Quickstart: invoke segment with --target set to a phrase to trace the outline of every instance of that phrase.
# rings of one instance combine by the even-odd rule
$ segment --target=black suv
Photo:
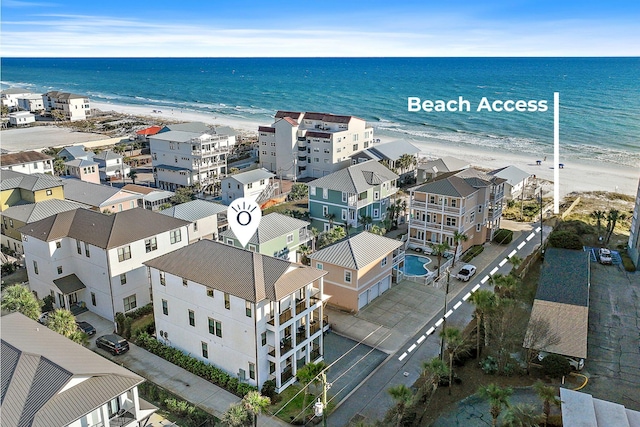
[[[90,336],[96,334],[96,329],[89,323],[85,321],[76,321],[77,327],[78,330],[85,333]]]
[[[114,334],[99,336],[96,340],[96,347],[104,349],[115,355],[123,354],[129,350],[129,343],[123,338],[119,336]]]

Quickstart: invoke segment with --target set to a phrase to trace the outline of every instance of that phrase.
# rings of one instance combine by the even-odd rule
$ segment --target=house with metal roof
[[[493,239],[493,235],[500,228],[504,191],[504,179],[495,177],[473,168],[441,175],[426,183],[411,190],[409,208],[410,213],[408,239],[408,247],[430,252],[432,244],[445,242],[454,248],[454,236],[456,232],[466,235],[468,240],[460,243],[459,255],[473,245],[482,244]]]
[[[10,170],[2,170],[0,173],[0,212],[12,206],[28,203],[33,203],[50,199],[64,199],[63,181],[59,178],[48,174],[26,174]]]
[[[92,183],[69,177],[63,180],[64,188],[64,198],[79,203],[89,206],[94,210],[102,212],[120,212],[142,206],[142,198],[140,194],[133,193],[116,187]]]
[[[98,165],[99,173],[101,181],[109,181],[113,179],[122,179],[123,177],[127,177],[131,170],[130,166],[124,162],[123,156],[110,150],[105,150],[91,157]]]
[[[400,175],[399,181],[403,181],[415,178],[417,163],[417,155],[421,150],[416,146],[405,140],[396,140],[390,142],[379,144],[374,144],[368,148],[351,155],[351,160],[352,164],[360,163],[369,160],[375,160],[381,162],[386,166]]]
[[[418,165],[417,170],[417,182],[421,183],[429,181],[443,174],[470,168],[471,164],[467,161],[448,156],[445,156],[441,158],[428,161],[425,163]]]
[[[67,176],[76,178],[82,181],[88,182],[96,184],[100,184],[99,164],[91,160],[79,159],[75,159],[64,162],[65,170],[64,175]]]
[[[288,260],[292,262],[300,262],[301,255],[297,250],[303,245],[308,245],[312,237],[308,229],[309,222],[298,219],[275,212],[262,217],[256,233],[252,236],[247,245],[248,250],[271,256]],[[234,234],[233,230],[228,229],[220,234],[220,240],[227,244],[238,247],[243,247]]]
[[[189,239],[190,243],[204,239],[218,240],[221,233],[227,230],[228,223],[227,220],[227,206],[221,204],[198,199],[172,206],[162,210],[158,213],[176,218],[184,220],[189,222]]]
[[[84,145],[77,145],[65,147],[58,152],[58,156],[65,161],[81,159],[84,160],[91,160],[95,154],[94,152],[85,148]]]
[[[15,111],[7,114],[9,125],[18,127],[30,124],[36,121],[34,114],[29,111]]]
[[[3,154],[0,155],[0,168],[4,170],[11,170],[17,172],[28,174],[41,173],[53,175],[53,157],[36,151],[22,151],[24,152]]]
[[[265,381],[274,379],[278,393],[295,382],[297,370],[307,363],[321,361],[324,353],[323,331],[326,320],[323,313],[323,278],[326,272],[206,239],[145,262],[150,271],[157,337],[160,341],[224,370],[238,378],[260,388]]]
[[[569,426],[592,427],[606,427],[610,426],[623,427],[640,427],[640,412],[627,408],[623,405],[616,403],[595,398],[590,394],[577,391],[568,388],[560,387],[560,395],[562,419],[563,425]]]
[[[544,262],[541,269],[539,282],[523,347],[571,357],[586,359],[587,355],[587,344],[589,305],[590,271],[590,261],[589,252],[555,248],[546,248]],[[539,339],[535,330],[543,322],[548,326],[548,334],[558,338],[549,342]]]
[[[390,197],[397,192],[396,182],[399,176],[375,160],[371,160],[353,165],[308,183],[309,191],[309,213],[312,226],[325,232],[333,226],[343,226],[347,224],[354,230],[361,230],[374,224],[378,224],[386,219],[387,209],[390,205]]]
[[[188,244],[188,222],[139,208],[114,213],[110,215],[86,209],[79,209],[63,212],[29,224],[19,229],[21,233],[30,288],[40,299],[50,294],[55,300],[55,308],[70,308],[74,313],[87,309],[111,321],[118,312],[125,313],[147,304],[151,301],[146,267],[142,263],[157,256],[171,252]]]
[[[0,101],[2,105],[7,107],[11,111],[18,107],[18,99],[32,94],[32,92],[24,88],[9,88],[1,91],[0,94]]]
[[[505,199],[510,200],[516,199],[522,195],[524,190],[532,177],[532,175],[512,165],[508,166],[491,171],[489,174],[506,180],[505,183]]]
[[[324,281],[325,291],[330,297],[329,304],[356,313],[392,287],[393,277],[393,269],[404,262],[404,242],[364,231],[319,250],[309,256],[312,266],[320,270],[327,271]]]
[[[227,205],[231,204],[236,198],[247,198],[255,201],[259,204],[266,202],[275,194],[275,190],[278,188],[277,183],[271,181],[275,175],[264,168],[260,168],[245,172],[242,172],[227,176],[221,180],[221,190],[222,202]]]
[[[171,204],[171,199],[176,193],[169,191],[137,184],[127,184],[122,187],[122,190],[132,193],[141,195],[142,201],[142,207],[149,210],[158,211],[163,207]]]
[[[144,382],[143,378],[19,313],[15,312],[2,317],[1,327],[2,383],[0,406],[3,427],[29,426],[34,427],[69,426],[135,426],[144,425],[157,408],[139,397],[138,386]]]

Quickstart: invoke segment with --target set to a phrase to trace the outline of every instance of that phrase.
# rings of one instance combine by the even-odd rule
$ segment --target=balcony
[[[301,343],[307,339],[305,328],[306,327],[302,326],[302,331],[299,330],[296,334],[296,344],[297,344]]]
[[[302,301],[297,301],[295,309],[296,310],[296,314],[299,314],[306,310],[307,306],[306,305],[306,301],[304,300],[300,300]]]
[[[281,313],[279,318],[279,322],[281,325],[291,319],[293,318],[291,308],[287,308],[286,310]],[[274,325],[274,318],[272,317],[267,323],[271,325]]]
[[[458,215],[462,215],[466,212],[466,208],[464,206],[460,207],[454,207],[440,204],[436,203],[427,203],[423,201],[412,200],[410,204],[412,209],[418,209],[436,213],[444,212],[447,213],[452,213]]]
[[[321,323],[316,321],[312,321],[309,329],[310,336],[312,336],[316,333],[321,330]]]
[[[307,156],[305,154],[304,156],[300,155],[299,154],[298,159],[299,161],[303,161],[303,162],[307,160]]]
[[[429,231],[435,232],[439,232],[443,229],[445,233],[453,234],[454,231],[460,231],[459,227],[457,226],[448,225],[435,222],[428,222],[415,219],[410,219],[410,227],[423,229]]]
[[[290,380],[293,376],[291,367],[287,367],[281,374],[281,384],[283,384]]]
[[[122,427],[130,425],[137,425],[137,423],[134,414],[131,412],[122,410],[115,414],[109,421],[109,427]]]
[[[392,267],[398,266],[397,265],[404,260],[405,256],[405,251],[401,249],[398,249],[393,255]]]

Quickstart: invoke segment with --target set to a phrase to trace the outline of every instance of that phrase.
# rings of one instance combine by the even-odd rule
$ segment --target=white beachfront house
[[[269,199],[274,193],[277,187],[276,183],[272,183],[270,179],[274,177],[274,174],[262,168],[227,176],[221,180],[221,187],[222,203],[229,205],[237,198],[247,198],[255,201],[259,204]]]
[[[39,113],[45,110],[44,103],[41,94],[29,94],[27,95],[23,95],[17,99],[18,103],[18,108],[32,113]]]
[[[373,128],[366,126],[365,120],[352,116],[335,115],[323,113],[278,111],[275,116],[275,122],[270,126],[260,126],[258,138],[260,165],[273,172],[279,177],[296,178],[309,177],[318,178],[341,169],[349,165],[351,155],[370,146],[373,142]]]
[[[142,263],[157,256],[171,252],[188,244],[187,222],[159,214],[142,208],[138,208],[109,215],[84,209],[62,212],[39,221],[34,222],[19,229],[23,237],[23,245],[30,289],[40,298],[50,295],[55,298],[55,306],[72,309],[85,308],[111,321],[117,312],[128,312],[149,303],[151,299],[147,271]]]
[[[49,113],[51,113],[56,110],[61,111],[66,119],[71,121],[84,120],[91,115],[90,101],[88,97],[81,95],[66,92],[56,91],[51,91],[42,95],[43,102],[45,110]]]
[[[176,205],[160,211],[161,214],[184,220],[190,222],[189,229],[189,237],[190,243],[204,239],[208,239],[217,240],[221,232],[227,229],[227,206],[221,204],[198,199]]]
[[[278,393],[295,382],[297,370],[306,363],[321,361],[323,357],[323,326],[325,322],[323,311],[323,277],[326,272],[209,240],[201,240],[171,253],[145,262],[149,268],[154,298],[153,302],[157,336],[159,340],[220,368],[244,381],[261,388],[265,381],[274,379]]]
[[[0,99],[2,106],[6,106],[10,111],[15,110],[18,106],[18,99],[26,97],[33,94],[28,90],[23,88],[8,88],[0,92]]]
[[[12,126],[22,126],[36,122],[35,121],[35,115],[28,111],[17,111],[8,114],[9,124]]]
[[[53,157],[36,151],[23,151],[23,152],[3,154],[0,155],[0,168],[4,170],[10,170],[26,174],[44,173],[45,174],[53,175]]]
[[[93,156],[93,161],[98,164],[99,170],[100,180],[104,181],[108,181],[112,179],[120,179],[127,176],[130,172],[130,166],[125,163],[124,162],[123,156],[110,150],[105,150]]]

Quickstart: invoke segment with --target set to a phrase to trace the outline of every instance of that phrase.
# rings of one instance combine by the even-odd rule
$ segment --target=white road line
[[[526,243],[526,241],[525,243],[524,241],[520,243],[517,247],[518,250],[522,249],[522,247],[524,247]]]
[[[460,301],[456,303],[453,308],[455,310],[459,308],[462,304],[462,301]]]
[[[399,358],[400,362],[401,361],[407,356],[407,353],[406,352],[402,354]]]
[[[435,324],[435,327],[438,327],[443,323],[444,319],[443,318],[439,319]]]
[[[453,313],[453,311],[451,308],[445,315],[444,317],[447,318]]]
[[[508,261],[506,258],[504,259],[499,263],[499,267],[501,267],[505,265]]]
[[[423,334],[417,341],[418,344],[421,344],[426,338],[425,334],[424,336]]]
[[[516,250],[513,250],[509,253],[508,258],[509,258],[513,257],[517,252]]]
[[[492,275],[493,275],[498,271],[498,267],[497,266],[495,267],[491,270],[489,274]]]
[[[466,295],[465,293],[465,296],[463,296],[462,300],[467,301],[468,299],[469,297],[470,299],[471,294],[469,291]]]
[[[482,284],[486,283],[489,279],[489,276],[487,275],[481,280],[481,284]]]
[[[411,352],[416,348],[416,344],[414,344],[410,347],[409,347],[407,351],[410,352]]]
[[[431,327],[426,333],[427,336],[431,335],[435,330],[435,327]]]
[[[541,228],[542,227],[537,227],[535,230],[536,234],[538,232],[540,232]]]
[[[527,236],[526,240],[529,241],[534,237],[535,237],[535,234],[532,232],[531,234]]]
[[[480,284],[476,284],[472,289],[471,292],[474,292],[480,288]]]

